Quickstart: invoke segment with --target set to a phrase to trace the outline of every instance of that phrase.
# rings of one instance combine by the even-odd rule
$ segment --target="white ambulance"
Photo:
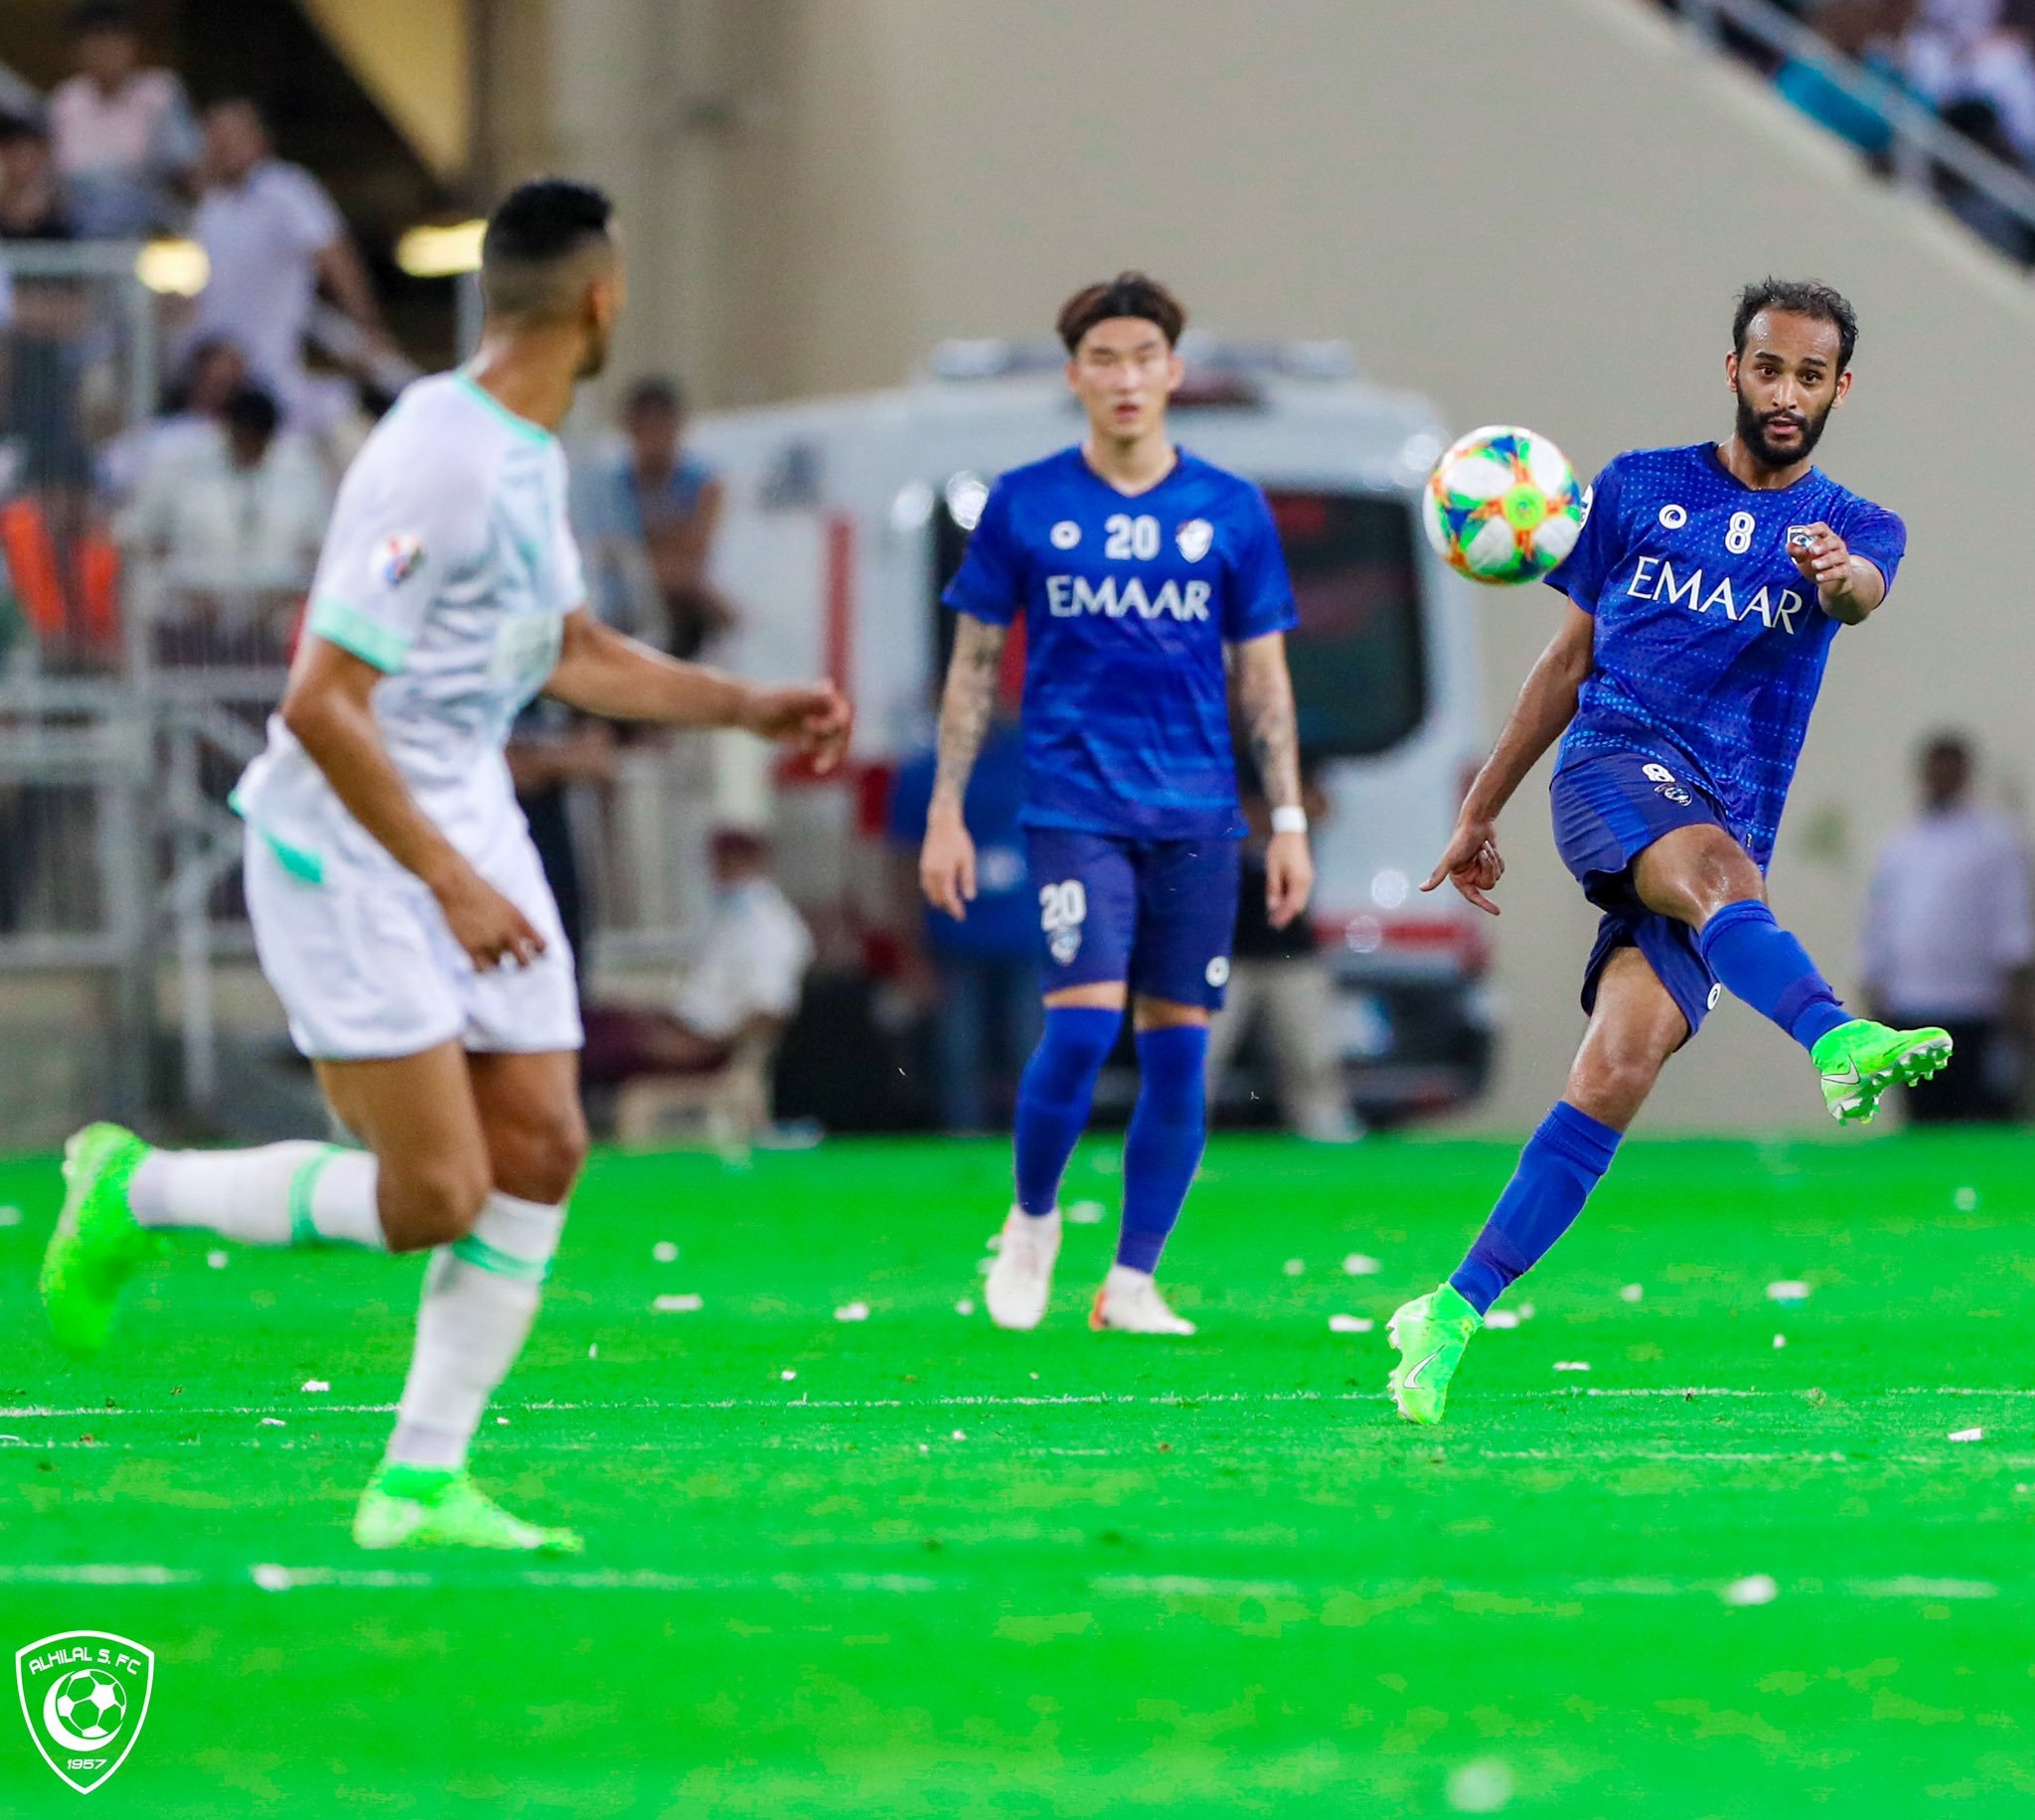
[[[1296,588],[1302,624],[1289,643],[1303,744],[1331,807],[1316,833],[1320,881],[1313,914],[1339,989],[1322,1013],[1335,1021],[1353,1105],[1374,1124],[1451,1107],[1477,1095],[1487,1073],[1493,1033],[1483,934],[1453,890],[1423,897],[1417,889],[1444,843],[1468,773],[1481,754],[1473,590],[1434,559],[1417,528],[1417,490],[1446,440],[1433,406],[1358,379],[1343,344],[1236,344],[1189,336],[1181,345],[1190,375],[1173,417],[1178,439],[1206,459],[1254,478],[1270,496]],[[845,782],[779,793],[785,883],[801,901],[839,909],[843,928],[872,932],[897,912],[881,845],[883,789],[896,763],[927,745],[952,628],[938,595],[958,564],[991,480],[1079,438],[1083,420],[1063,384],[1058,348],[996,343],[943,345],[920,378],[898,390],[744,410],[701,419],[692,446],[724,476],[728,496],[715,576],[743,614],[728,662],[751,675],[791,676],[822,668],[844,682],[858,709],[857,765]],[[1271,1095],[1247,1068],[1224,1097],[1232,1116],[1270,1107]]]

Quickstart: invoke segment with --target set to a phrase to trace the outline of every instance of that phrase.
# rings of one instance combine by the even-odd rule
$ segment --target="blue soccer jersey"
[[[944,602],[958,611],[1000,626],[1024,616],[1027,640],[1022,715],[1026,768],[1025,824],[1154,840],[1241,834],[1223,647],[1292,628],[1297,622],[1292,589],[1268,504],[1257,486],[1181,451],[1170,475],[1143,494],[1123,495],[1094,473],[1077,447],[1006,474],[992,490]]]
[[[1838,622],[1827,616],[1787,550],[1789,529],[1824,522],[1892,584],[1904,552],[1906,533],[1900,519],[1812,469],[1785,491],[1748,489],[1724,467],[1713,443],[1622,453],[1596,480],[1589,517],[1575,550],[1548,580],[1596,620],[1593,666],[1558,757],[1558,772],[1607,750],[1643,752],[1708,795],[1762,868],[1770,862],[1779,823]]]

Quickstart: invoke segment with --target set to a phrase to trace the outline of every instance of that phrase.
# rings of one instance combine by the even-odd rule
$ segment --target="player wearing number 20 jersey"
[[[1230,682],[1275,813],[1268,908],[1282,924],[1303,911],[1311,881],[1284,636],[1297,617],[1272,514],[1257,487],[1178,448],[1167,434],[1166,405],[1183,373],[1174,347],[1185,316],[1166,289],[1136,273],[1079,292],[1060,314],[1069,384],[1089,415],[1083,443],[1004,476],[990,493],[945,602],[960,616],[942,710],[940,757],[920,873],[930,900],[953,915],[965,915],[975,862],[961,798],[987,716],[1006,629],[1022,618],[1026,641],[1022,712],[1030,872],[1038,894],[1046,1029],[1020,1083],[1016,1122],[1017,1199],[986,1293],[992,1317],[1005,1327],[1032,1327],[1044,1313],[1059,1233],[1059,1180],[1130,1002],[1143,1081],[1126,1147],[1124,1222],[1117,1261],[1091,1315],[1095,1325],[1149,1332],[1191,1332],[1156,1293],[1153,1273],[1198,1162],[1205,1121],[1202,1080],[1209,1013],[1222,1002],[1237,902],[1239,818],[1230,711]]]

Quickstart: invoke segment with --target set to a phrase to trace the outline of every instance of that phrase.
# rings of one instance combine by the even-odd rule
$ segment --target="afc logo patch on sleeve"
[[[411,532],[396,532],[384,537],[375,545],[370,564],[372,581],[385,588],[393,589],[401,585],[422,567],[425,559],[424,545],[419,535]]]

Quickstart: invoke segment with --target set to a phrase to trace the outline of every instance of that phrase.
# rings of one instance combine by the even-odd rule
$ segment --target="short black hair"
[[[543,313],[555,301],[551,295],[557,267],[591,244],[607,240],[614,212],[610,198],[600,188],[568,179],[549,177],[525,182],[503,199],[489,219],[482,244],[481,280],[488,307],[512,315]]]
[[[236,388],[225,401],[221,412],[222,420],[230,430],[243,430],[266,438],[274,434],[280,423],[280,410],[272,394],[258,385],[248,384]]]
[[[1834,288],[1815,280],[1788,280],[1770,277],[1746,285],[1741,292],[1733,322],[1734,352],[1743,358],[1747,335],[1754,318],[1766,311],[1798,315],[1833,324],[1839,333],[1839,355],[1837,369],[1840,374],[1849,368],[1858,335],[1857,317],[1851,303]]]
[[[120,0],[81,0],[71,9],[67,19],[67,31],[74,37],[80,37],[99,32],[119,32],[138,36],[139,25],[135,7]]]
[[[1121,318],[1134,318],[1153,322],[1171,346],[1175,346],[1187,322],[1186,310],[1167,287],[1141,271],[1125,270],[1110,280],[1085,286],[1066,301],[1056,318],[1056,330],[1070,356],[1076,352],[1083,337],[1100,322]]]
[[[686,405],[684,390],[676,378],[663,375],[650,375],[639,378],[628,387],[623,400],[623,411],[628,414],[646,408],[662,409],[684,416]]]

